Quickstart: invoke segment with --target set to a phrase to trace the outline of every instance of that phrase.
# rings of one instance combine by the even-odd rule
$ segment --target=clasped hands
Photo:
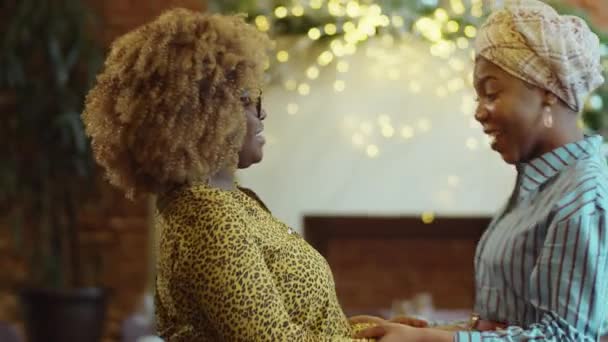
[[[453,330],[459,330],[450,327],[438,328],[429,328],[428,322],[424,320],[411,317],[397,317],[390,320],[386,320],[379,317],[362,315],[349,318],[350,324],[374,324],[374,326],[363,330],[359,332],[354,336],[357,338],[373,338],[380,342],[422,342],[433,341],[437,342],[453,340]]]

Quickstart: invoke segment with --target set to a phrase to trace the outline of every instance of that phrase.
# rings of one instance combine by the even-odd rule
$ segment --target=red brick
[[[119,341],[120,336],[120,328],[124,319],[135,312],[146,289],[152,285],[147,283],[150,278],[149,241],[151,208],[147,199],[134,202],[126,199],[122,192],[107,183],[103,178],[99,176],[97,193],[92,197],[96,199],[79,213],[79,219],[81,232],[80,243],[84,256],[99,254],[103,267],[99,276],[102,285],[110,288],[113,292],[109,302],[108,314],[103,342]],[[113,39],[135,27],[153,19],[166,9],[178,6],[199,10],[206,9],[205,1],[199,0],[87,0],[101,17],[102,30],[100,34],[104,44],[109,44]],[[9,321],[22,328],[17,311],[17,297],[14,289],[25,280],[27,272],[26,265],[16,253],[8,227],[3,227],[0,220],[0,320]],[[24,241],[33,241],[35,234],[26,228]]]
[[[458,240],[427,240],[421,239],[399,240],[366,240],[345,239],[331,241],[328,250],[328,261],[334,274],[338,296],[346,312],[378,312],[384,309],[389,309],[394,300],[410,298],[420,292],[430,292],[437,307],[449,309],[460,309],[473,307],[473,267],[472,263],[475,247],[470,241]]]

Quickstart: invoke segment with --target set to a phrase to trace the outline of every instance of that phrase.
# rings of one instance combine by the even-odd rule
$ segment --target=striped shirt
[[[608,234],[606,230],[608,199],[608,168],[601,152],[602,137],[587,135],[584,139],[561,147],[525,164],[518,165],[517,183],[509,201],[494,219],[478,244],[475,262],[476,303],[475,309],[482,319],[506,323],[510,328],[489,332],[458,332],[455,338],[457,342],[496,341],[598,341],[601,327],[608,314]]]

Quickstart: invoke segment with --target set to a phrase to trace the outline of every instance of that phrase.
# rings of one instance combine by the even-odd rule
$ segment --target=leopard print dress
[[[283,341],[287,342],[308,341],[351,341],[353,332],[338,302],[332,274],[325,259],[297,234],[273,217],[256,201],[239,189],[229,191],[198,184],[166,196],[159,201],[156,224],[160,232],[160,246],[157,269],[156,292],[157,331],[166,341],[229,341]]]

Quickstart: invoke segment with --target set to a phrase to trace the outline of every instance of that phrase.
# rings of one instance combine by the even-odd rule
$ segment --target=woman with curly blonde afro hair
[[[129,198],[150,194],[157,196],[156,227],[160,232],[155,301],[158,333],[168,341],[350,341],[353,332],[338,303],[332,275],[324,258],[291,229],[273,217],[253,192],[237,186],[234,175],[236,168],[246,168],[262,160],[264,141],[262,121],[267,117],[261,103],[261,86],[266,54],[271,45],[267,37],[245,22],[243,17],[202,14],[183,9],[175,9],[165,13],[154,21],[115,40],[96,85],[87,96],[83,118],[98,163],[103,167],[110,182],[124,191]]]
[[[105,168],[110,182],[125,191],[129,198],[148,193],[157,193],[178,184],[209,178],[223,168],[236,166],[245,131],[245,117],[234,113],[242,112],[241,89],[256,89],[261,83],[268,39],[244,23],[241,17],[207,16],[180,9],[165,13],[155,21],[125,35],[114,42],[102,73],[87,98],[84,119],[88,133],[91,137],[97,161]]]

